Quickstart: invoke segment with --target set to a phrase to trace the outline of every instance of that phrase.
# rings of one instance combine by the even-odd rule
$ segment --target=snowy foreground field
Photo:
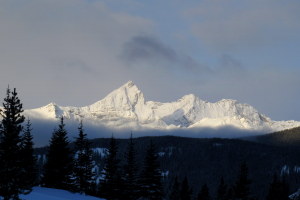
[[[20,198],[26,200],[105,200],[99,198],[88,196],[72,193],[64,190],[54,189],[38,187],[34,187],[32,192],[30,194],[26,195],[21,195]]]

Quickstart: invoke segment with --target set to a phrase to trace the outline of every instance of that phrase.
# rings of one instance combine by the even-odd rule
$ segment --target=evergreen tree
[[[81,122],[78,128],[79,132],[79,134],[75,142],[75,152],[74,167],[73,171],[74,175],[74,184],[75,188],[74,188],[76,192],[85,193],[90,193],[93,189],[95,185],[95,175],[92,170],[93,170],[92,150],[90,147],[90,143],[87,138],[87,134],[84,133],[82,122]]]
[[[136,154],[135,145],[133,141],[132,135],[131,134],[130,140],[128,144],[127,150],[125,156],[126,164],[125,162],[124,171],[124,182],[125,184],[124,184],[123,199],[126,200],[134,200],[138,198],[139,187],[138,180],[138,169],[136,161]]]
[[[25,129],[22,137],[21,150],[21,157],[23,165],[24,171],[25,172],[22,177],[24,188],[26,188],[27,192],[27,193],[31,192],[32,187],[36,184],[37,184],[37,177],[38,173],[37,168],[36,159],[34,155],[33,142],[33,137],[31,133],[32,130],[30,120],[27,120],[26,128]]]
[[[189,183],[187,177],[185,177],[181,185],[180,195],[180,199],[183,200],[191,200],[191,189],[189,185]]]
[[[122,199],[122,179],[119,164],[119,159],[117,158],[117,154],[118,148],[116,142],[116,140],[112,137],[110,141],[109,147],[108,149],[107,156],[105,159],[105,165],[103,170],[103,174],[104,178],[100,183],[99,188],[99,196],[108,200],[115,200]]]
[[[240,167],[240,169],[239,174],[234,187],[234,197],[237,199],[243,200],[247,200],[250,199],[250,189],[249,187],[251,182],[248,177],[248,168],[246,164],[247,163],[242,163]]]
[[[226,200],[227,189],[227,185],[225,184],[224,179],[225,178],[221,177],[217,192],[217,200]]]
[[[4,200],[12,199],[16,200],[19,199],[19,194],[26,193],[28,188],[24,188],[22,177],[25,172],[25,169],[23,169],[23,165],[21,157],[21,136],[20,134],[23,128],[22,124],[25,118],[22,114],[23,110],[20,100],[17,95],[16,88],[11,92],[9,88],[7,90],[6,97],[3,104],[3,109],[0,110],[0,114],[2,118],[1,124],[0,137],[0,196],[2,196]]]
[[[276,174],[273,176],[273,180],[270,186],[266,200],[289,200],[289,188],[287,184],[284,180],[279,180]]]
[[[200,192],[198,193],[197,200],[210,200],[211,198],[209,193],[209,189],[207,185],[205,183],[201,188]]]
[[[163,198],[163,190],[161,180],[161,171],[159,167],[158,158],[158,156],[155,150],[155,147],[151,140],[149,147],[147,149],[142,172],[140,182],[141,190],[140,194],[142,199],[153,200],[159,200]]]
[[[226,194],[226,198],[224,199],[229,200],[233,200],[234,198],[234,192],[233,188],[229,188]]]
[[[44,167],[44,176],[43,178],[44,186],[52,188],[66,189],[68,190],[72,188],[71,183],[72,183],[71,179],[72,169],[73,164],[72,153],[69,147],[69,143],[67,135],[67,132],[64,127],[65,127],[63,117],[60,118],[60,123],[57,130],[54,130],[52,137],[50,141],[50,145],[48,150],[47,159],[46,163]]]
[[[180,200],[180,184],[179,184],[177,176],[176,176],[173,183],[171,191],[169,196],[169,200]]]

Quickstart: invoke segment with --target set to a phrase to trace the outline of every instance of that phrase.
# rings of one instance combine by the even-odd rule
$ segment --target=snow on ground
[[[26,195],[21,195],[20,198],[26,200],[105,200],[103,199],[97,198],[95,197],[82,195],[80,194],[72,193],[68,191],[56,189],[47,188],[39,187],[34,187],[32,192],[30,194]]]
[[[93,150],[92,148],[93,152],[101,156],[101,157],[105,157],[108,153],[108,149],[106,148],[93,148]]]

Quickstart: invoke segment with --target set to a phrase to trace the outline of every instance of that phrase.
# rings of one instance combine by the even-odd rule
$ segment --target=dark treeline
[[[188,180],[186,176],[180,183],[177,177],[173,180],[172,186],[170,190],[166,199],[171,200],[224,200],[257,200],[258,198],[250,191],[251,181],[248,176],[248,168],[246,163],[242,163],[240,167],[239,173],[237,175],[235,183],[233,185],[229,185],[225,183],[223,177],[221,177],[218,187],[213,189],[217,191],[216,195],[212,195],[209,187],[205,184],[201,185],[198,191],[193,192],[193,189],[189,185]],[[287,183],[282,179],[278,179],[276,174],[274,178],[270,185],[266,200],[288,200],[289,192],[289,187]]]
[[[32,187],[38,185],[51,188],[62,189],[102,197],[108,200],[119,199],[146,199],[157,200],[162,199],[164,195],[161,180],[161,172],[159,168],[158,157],[154,144],[150,143],[145,153],[144,165],[140,169],[136,162],[136,153],[132,137],[126,153],[126,163],[122,167],[117,156],[118,148],[116,141],[112,136],[105,160],[105,164],[100,179],[97,178],[94,172],[94,162],[92,159],[92,153],[91,145],[87,138],[87,134],[84,131],[82,123],[79,124],[77,137],[72,149],[62,116],[57,128],[53,132],[47,152],[46,163],[38,170],[37,160],[34,155],[33,145],[31,131],[31,124],[29,119],[24,129],[23,124],[25,118],[22,114],[23,111],[22,104],[17,96],[16,90],[11,91],[7,88],[7,97],[4,99],[3,108],[0,113],[2,118],[0,132],[0,195],[5,200],[18,200],[20,194],[27,194],[32,191]]]
[[[290,190],[288,179],[284,175],[275,173],[272,180],[266,188],[265,197],[258,196],[254,189],[259,183],[250,178],[251,171],[262,169],[249,168],[246,159],[232,162],[230,157],[224,158],[224,162],[231,162],[232,168],[239,168],[232,173],[220,169],[217,175],[209,177],[219,184],[211,185],[208,178],[206,182],[195,182],[196,176],[183,176],[183,174],[198,174],[189,170],[190,165],[185,167],[185,160],[180,160],[180,157],[171,157],[172,153],[184,154],[181,148],[173,149],[169,146],[169,153],[168,160],[164,163],[160,162],[162,155],[159,148],[159,142],[150,139],[146,144],[138,144],[139,140],[131,138],[122,144],[125,148],[120,149],[120,143],[113,136],[109,139],[104,157],[96,158],[92,148],[97,142],[88,140],[81,121],[79,124],[77,136],[74,143],[70,143],[63,118],[61,117],[58,126],[54,130],[48,146],[45,150],[46,156],[42,163],[38,163],[37,155],[41,156],[43,154],[34,154],[31,130],[31,122],[22,115],[23,110],[22,104],[17,96],[16,90],[7,89],[7,94],[0,112],[2,118],[0,128],[0,195],[5,200],[18,200],[20,194],[29,194],[34,186],[40,186],[67,190],[74,192],[96,196],[109,200],[216,200],[254,200],[258,199],[273,200],[287,200]],[[197,170],[201,171],[203,167],[210,168],[205,165],[206,159],[215,156],[214,154],[207,155],[204,151],[198,150],[195,145],[187,144],[191,150],[189,154],[183,155],[184,159],[192,159],[197,169],[199,160],[203,161]],[[218,148],[224,144],[214,142],[213,144],[206,147],[204,142],[202,147],[209,151],[213,148]],[[166,165],[172,175],[165,174]],[[203,178],[208,175],[202,173]],[[180,170],[176,170],[180,164]],[[230,179],[235,181],[225,181]]]

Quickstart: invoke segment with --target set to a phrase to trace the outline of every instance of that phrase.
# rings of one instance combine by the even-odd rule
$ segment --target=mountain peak
[[[133,81],[130,80],[121,87],[123,87],[132,88],[130,87],[136,86]]]
[[[135,85],[133,81],[130,80],[119,88],[110,93],[108,96],[113,95],[120,95],[122,93],[126,95],[126,96],[131,95],[142,94],[142,93],[139,88]]]
[[[193,100],[197,98],[198,97],[194,94],[187,94],[189,95],[184,95],[183,98],[182,96],[180,100],[188,100],[192,99]]]
[[[145,101],[143,93],[139,89],[132,80],[128,82],[111,92],[103,99],[91,105],[79,108],[73,107],[62,107],[55,104],[51,103],[41,108],[27,111],[27,115],[38,118],[53,119],[63,115],[71,119],[84,118],[94,124],[100,124],[110,128],[127,128],[140,129],[138,128],[169,129],[178,128],[182,127],[191,128],[214,127],[229,126],[250,130],[268,131],[271,130],[281,130],[294,127],[300,125],[300,122],[288,121],[290,122],[276,122],[259,113],[255,108],[247,104],[243,104],[231,99],[225,99],[212,103],[202,100],[194,94],[186,95],[174,102],[163,103],[150,101]]]
[[[90,109],[96,111],[103,111],[108,112],[106,111],[117,113],[121,113],[122,116],[125,113],[126,117],[129,114],[125,112],[132,112],[137,104],[144,104],[144,98],[143,94],[133,82],[134,81],[129,81],[117,89],[108,94],[105,98],[95,103],[90,106]],[[135,114],[131,113],[130,115],[134,115]]]
[[[228,103],[233,104],[238,103],[238,101],[233,99],[222,99],[217,102],[218,103]]]
[[[46,107],[57,107],[57,104],[53,102],[50,103],[45,106]]]
[[[124,93],[124,92],[129,95],[130,94],[138,94],[142,93],[138,87],[136,86],[134,82],[130,80],[130,81],[127,82],[123,85],[117,89],[113,91],[109,94],[108,95],[108,96],[113,95],[119,94],[120,93]]]

